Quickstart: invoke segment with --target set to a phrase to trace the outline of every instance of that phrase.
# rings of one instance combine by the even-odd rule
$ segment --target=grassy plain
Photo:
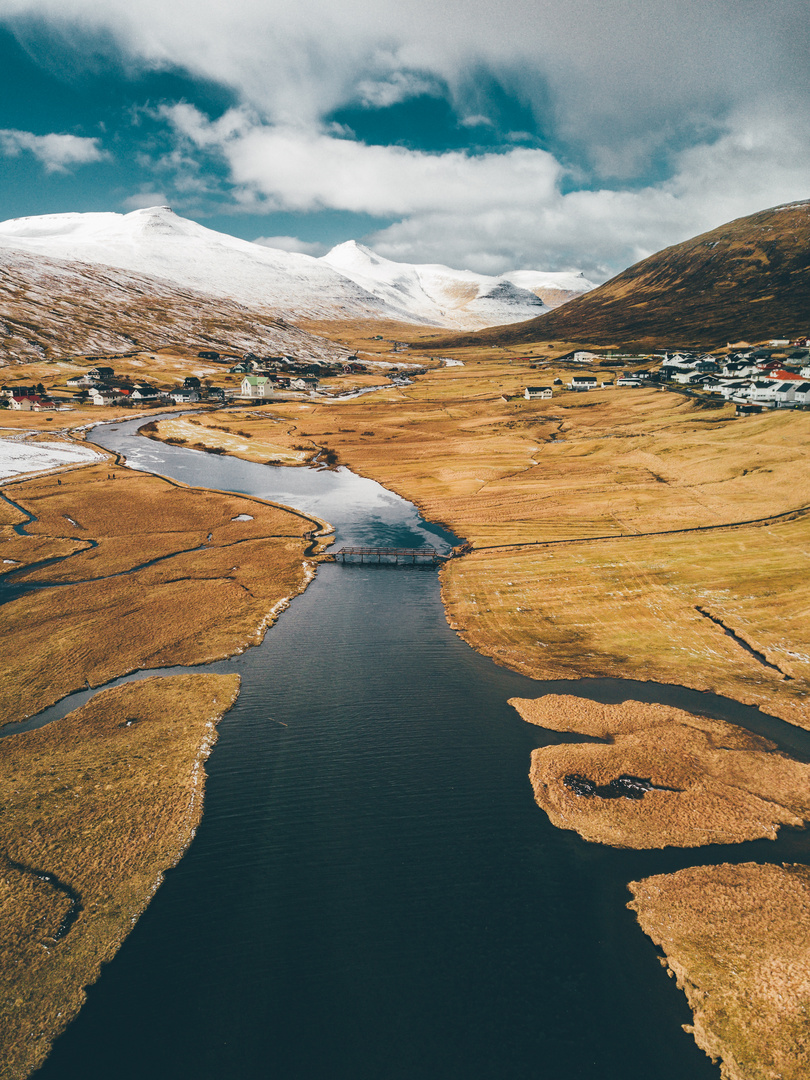
[[[68,1025],[84,1003],[86,987],[97,979],[102,964],[110,960],[161,882],[164,872],[179,861],[201,819],[205,773],[203,763],[216,737],[215,725],[238,695],[239,676],[202,674],[141,680],[99,693],[87,705],[40,729],[0,739],[0,915],[0,952],[3,992],[0,996],[0,1075],[7,1080],[21,1080],[44,1061],[56,1036]]]
[[[643,929],[665,953],[667,963],[687,997],[694,1014],[693,1037],[710,1057],[721,1060],[723,1080],[805,1080],[810,1073],[810,1043],[808,1039],[808,1012],[810,1008],[810,867],[795,865],[778,866],[749,864],[695,867],[630,883],[633,900],[629,906],[635,911]]]
[[[117,466],[101,465],[4,486],[4,494],[37,517],[28,528],[38,558],[75,550],[68,558],[47,566],[32,565],[4,578],[6,588],[27,590],[16,596],[12,591],[0,610],[3,631],[5,679],[0,723],[22,719],[86,684],[96,686],[135,669],[207,662],[230,655],[262,640],[266,628],[290,597],[303,590],[313,571],[304,562],[305,535],[317,525],[314,520],[256,499],[188,488]],[[20,518],[14,507],[2,502],[0,512],[6,525]]]
[[[552,401],[527,401],[519,396],[526,385],[548,385],[587,369],[550,364],[538,371],[529,366],[543,351],[528,354],[501,349],[455,351],[465,366],[432,371],[411,386],[338,403],[301,402],[267,406],[262,411],[288,423],[292,442],[330,448],[346,464],[416,502],[430,520],[441,522],[472,544],[472,553],[445,565],[441,582],[449,621],[471,645],[507,665],[540,678],[616,675],[711,689],[808,727],[807,679],[810,674],[810,515],[810,478],[804,461],[810,428],[809,412],[774,412],[737,420],[732,407],[655,389],[608,389],[584,393],[557,391]],[[616,374],[607,369],[589,369],[609,379]]]
[[[557,827],[576,830],[586,840],[629,848],[693,847],[716,843],[734,843],[762,837],[774,840],[781,825],[800,827],[810,818],[810,767],[775,752],[774,744],[726,722],[695,716],[672,707],[628,701],[608,706],[572,696],[547,695],[538,699],[511,699],[511,703],[525,720],[552,730],[581,733],[606,741],[546,746],[533,751],[530,776],[537,802]],[[640,798],[589,796],[578,794],[564,779],[573,776],[584,777],[603,790],[620,776],[643,778],[655,787]]]

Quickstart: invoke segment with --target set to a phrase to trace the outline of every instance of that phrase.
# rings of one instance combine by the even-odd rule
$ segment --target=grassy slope
[[[437,348],[465,345],[507,344],[563,340],[599,345],[678,346],[718,347],[742,339],[757,341],[773,337],[793,337],[810,332],[808,302],[810,291],[810,202],[764,211],[732,222],[660,252],[632,266],[597,289],[545,315],[518,325],[492,328],[475,334],[438,339]]]

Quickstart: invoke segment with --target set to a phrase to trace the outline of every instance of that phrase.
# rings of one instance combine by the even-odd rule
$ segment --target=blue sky
[[[317,254],[348,238],[360,239],[392,259],[439,262],[491,272],[522,268],[579,269],[599,280],[659,248],[740,215],[810,195],[810,92],[806,75],[808,31],[805,5],[797,0],[715,0],[709,5],[683,1],[571,0],[564,6],[536,0],[446,0],[378,0],[373,9],[354,1],[298,0],[295,6],[271,0],[0,0],[0,211],[0,218],[70,211],[127,210],[166,202],[179,213],[236,236]]]

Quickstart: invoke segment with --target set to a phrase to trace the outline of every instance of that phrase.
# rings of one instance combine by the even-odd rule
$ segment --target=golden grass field
[[[709,1056],[720,1061],[723,1080],[805,1080],[810,1073],[810,1048],[807,1016],[810,1009],[810,868],[798,865],[762,865],[749,864],[693,867],[672,874],[653,877],[629,885],[634,898],[629,905],[636,913],[642,928],[666,954],[666,963],[685,992],[694,1014],[693,1037]]]
[[[611,706],[571,696],[547,695],[538,699],[511,699],[511,703],[525,720],[551,730],[582,733],[604,741],[545,746],[533,752],[530,776],[537,802],[557,827],[575,830],[586,840],[630,848],[694,847],[718,843],[735,843],[762,837],[774,839],[781,826],[802,827],[810,818],[810,766],[774,752],[774,744],[726,722],[693,715],[672,707],[628,701]],[[643,778],[659,789],[646,792],[640,799],[577,795],[564,781],[572,775],[584,777],[602,787],[622,776]]]
[[[803,450],[810,438],[809,412],[779,412],[738,420],[731,406],[719,406],[651,388],[558,393],[550,402],[515,397],[525,385],[545,385],[584,369],[553,366],[537,371],[507,350],[455,351],[466,365],[435,370],[408,387],[339,403],[293,402],[263,407],[261,424],[269,436],[274,419],[287,424],[291,446],[310,443],[332,450],[340,461],[416,502],[429,520],[443,523],[472,544],[472,553],[443,567],[442,586],[449,622],[473,647],[518,670],[542,678],[609,676],[649,679],[709,690],[756,705],[801,726],[809,726],[806,683],[810,668],[810,515],[810,480]]]
[[[313,571],[303,563],[304,535],[316,526],[313,520],[259,500],[187,488],[119,466],[98,465],[4,486],[4,493],[39,519],[29,527],[38,558],[72,547],[76,553],[53,566],[28,568],[14,575],[16,583],[51,585],[11,599],[0,608],[7,671],[0,723],[22,719],[86,684],[97,686],[129,671],[173,664],[198,664],[221,658],[259,642],[286,599],[303,590]],[[14,508],[0,502],[0,520],[7,526],[20,516]],[[24,556],[25,538],[18,538],[15,557]]]
[[[239,676],[201,674],[146,679],[101,692],[83,707],[40,729],[0,739],[0,958],[4,991],[0,997],[0,1075],[6,1080],[21,1080],[43,1062],[54,1039],[73,1019],[85,1000],[85,987],[97,980],[102,964],[110,960],[153,895],[167,869],[179,862],[202,816],[205,760],[216,737],[215,725],[238,696]]]

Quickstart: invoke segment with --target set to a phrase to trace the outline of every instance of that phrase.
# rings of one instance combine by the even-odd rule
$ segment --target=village
[[[651,351],[643,354],[574,350],[554,357],[512,356],[508,363],[525,363],[533,370],[548,370],[553,377],[546,384],[526,385],[517,396],[527,400],[550,400],[556,393],[652,387],[734,404],[740,417],[768,409],[800,409],[810,406],[810,337],[772,339],[760,345],[737,344],[711,354],[689,349]],[[215,385],[210,378],[194,374],[184,375],[181,384],[168,388],[120,374],[111,366],[98,364],[66,378],[63,385],[47,388],[41,384],[0,386],[0,408],[34,412],[65,411],[88,406],[145,408],[266,401],[316,394],[329,397],[343,392],[331,380],[362,377],[372,373],[398,384],[428,370],[417,362],[399,363],[362,362],[355,353],[338,362],[284,356],[233,355],[207,350],[196,353],[198,359],[227,366],[227,386]],[[444,357],[438,361],[448,366],[459,362]],[[573,373],[583,367],[591,369],[586,373]]]
[[[724,399],[736,405],[737,415],[761,412],[765,409],[795,409],[810,406],[810,337],[793,339],[772,339],[762,346],[729,346],[717,355],[688,350],[653,352],[643,356],[612,353],[597,353],[580,350],[570,352],[551,361],[531,361],[533,369],[561,363],[605,366],[628,365],[616,379],[601,379],[595,374],[575,375],[566,383],[558,376],[551,385],[526,386],[523,396],[527,400],[552,398],[557,390],[581,391],[655,385]]]
[[[198,359],[227,365],[228,376],[242,375],[239,385],[220,386],[194,374],[184,376],[182,384],[166,389],[147,382],[116,374],[112,366],[98,364],[67,378],[63,389],[45,387],[41,382],[35,385],[3,385],[0,389],[0,408],[38,412],[63,411],[86,406],[142,408],[203,403],[216,405],[228,402],[268,400],[282,394],[316,393],[324,380],[368,374],[370,368],[353,355],[342,362],[331,363],[312,359],[302,360],[291,355],[261,357],[251,352],[240,357],[208,350],[197,353]],[[384,374],[394,379],[424,373],[425,369],[413,364],[386,364]]]

